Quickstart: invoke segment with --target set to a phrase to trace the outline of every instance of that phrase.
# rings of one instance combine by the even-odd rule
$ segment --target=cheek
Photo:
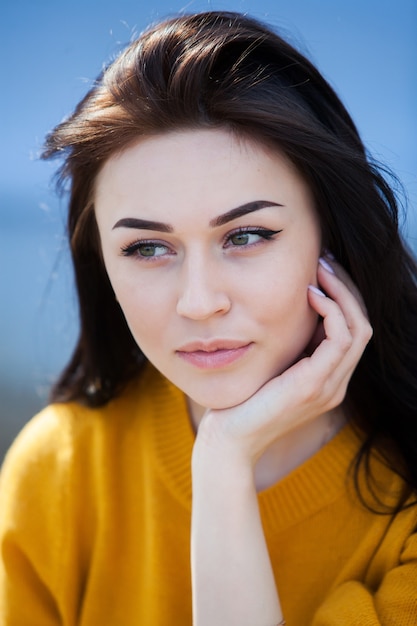
[[[132,290],[125,292],[119,292],[119,303],[126,319],[128,325],[137,343],[152,337],[156,333],[160,332],[160,329],[163,324],[163,312],[156,302],[149,298],[144,294]]]
[[[303,264],[283,272],[276,272],[269,282],[268,286],[258,284],[258,289],[254,300],[257,304],[258,318],[262,326],[269,329],[270,333],[277,338],[282,348],[284,347],[290,361],[298,356],[304,349],[310,340],[317,326],[318,315],[310,306],[308,300],[308,284],[317,284],[316,271],[310,268],[316,268],[316,261],[315,257],[307,264]]]
[[[159,352],[165,348],[169,330],[172,326],[172,311],[176,309],[172,301],[172,295],[168,288],[155,288],[155,283],[137,284],[129,281],[124,283],[120,282],[116,286],[115,292],[129,328],[137,345],[144,351],[151,360],[154,353]]]
[[[318,256],[311,254],[308,259],[301,259],[286,257],[283,263],[279,264],[272,264],[269,271],[257,276],[252,281],[252,285],[256,291],[256,301],[265,307],[266,314],[269,310],[293,311],[301,313],[312,311],[308,303],[308,286],[311,284],[317,284],[317,270]]]
[[[285,285],[281,285],[277,288],[272,287],[270,291],[268,301],[259,306],[259,314],[261,319],[266,325],[270,326],[275,324],[277,328],[283,331],[285,330],[289,333],[288,338],[300,335],[309,335],[316,323],[317,315],[310,306],[308,302],[307,287],[303,285],[299,286],[289,284]],[[259,305],[263,301],[259,299]]]

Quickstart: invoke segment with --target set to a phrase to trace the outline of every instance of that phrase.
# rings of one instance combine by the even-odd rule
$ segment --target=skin
[[[320,225],[309,189],[293,166],[280,154],[249,140],[239,140],[223,130],[192,130],[143,139],[107,161],[96,180],[95,207],[104,260],[113,289],[137,343],[153,364],[188,395],[191,418],[197,432],[192,461],[193,499],[191,545],[194,626],[280,624],[282,613],[258,509],[257,490],[275,482],[318,450],[343,421],[342,403],[352,374],[372,333],[360,293],[341,267],[333,261],[320,262],[321,244]],[[153,220],[146,227],[136,220]],[[239,215],[229,212],[244,205]]]
[[[239,404],[251,396],[267,381],[284,370],[297,359],[309,341],[317,325],[317,314],[308,303],[307,286],[316,283],[317,264],[321,247],[320,226],[308,188],[292,165],[280,154],[270,152],[255,144],[236,139],[226,132],[210,130],[175,133],[142,140],[105,164],[96,183],[95,206],[105,264],[115,293],[136,341],[151,362],[189,396],[194,419],[201,415],[200,407],[224,408]],[[207,349],[221,348],[226,340],[249,348],[233,363],[219,363],[191,362],[181,349],[196,341],[209,342]],[[267,201],[271,204],[219,226],[209,226],[213,220],[233,209],[254,201]],[[125,218],[139,218],[170,224],[172,233],[128,227],[119,222]],[[239,229],[251,227],[276,232],[269,240],[254,232],[239,234]],[[129,257],[125,248],[141,240],[157,243],[133,249]]]

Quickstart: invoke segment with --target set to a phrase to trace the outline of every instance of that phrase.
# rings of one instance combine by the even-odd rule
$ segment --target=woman
[[[142,34],[103,74],[72,115],[48,136],[44,157],[63,156],[61,180],[70,184],[68,229],[80,303],[80,335],[72,358],[52,391],[52,404],[28,425],[11,450],[2,472],[0,533],[3,553],[0,577],[2,624],[124,624],[267,625],[417,624],[417,472],[416,468],[417,316],[416,267],[398,234],[396,201],[389,186],[368,159],[353,123],[332,89],[305,58],[261,24],[237,14],[212,12],[171,19]]]

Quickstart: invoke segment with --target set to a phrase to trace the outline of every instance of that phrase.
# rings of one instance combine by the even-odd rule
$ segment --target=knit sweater
[[[189,545],[191,504],[190,460],[194,438],[183,394],[149,366],[139,381],[131,384],[121,396],[100,409],[89,409],[76,404],[51,405],[27,425],[10,450],[2,470],[0,488],[0,622],[1,626],[186,626],[192,624]],[[288,626],[417,626],[417,506],[395,515],[375,515],[361,505],[347,477],[350,463],[360,444],[350,426],[344,427],[325,447],[277,484],[259,494],[259,504],[282,607]],[[374,461],[381,485],[395,499],[402,485],[395,475]]]

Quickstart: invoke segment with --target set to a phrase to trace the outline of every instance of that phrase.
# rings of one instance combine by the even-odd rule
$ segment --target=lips
[[[206,342],[198,341],[187,344],[181,347],[177,352],[178,356],[183,360],[192,365],[201,369],[216,369],[229,366],[245,356],[252,346],[252,342],[246,343],[234,340],[213,340]]]

